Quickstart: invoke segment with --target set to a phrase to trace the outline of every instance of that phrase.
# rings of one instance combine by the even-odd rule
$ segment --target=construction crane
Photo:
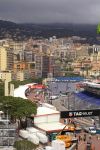
[[[68,125],[65,125],[63,129],[56,135],[56,139],[57,139],[61,140],[65,142],[65,147],[67,148],[71,146],[72,144],[72,136],[70,135],[65,134],[66,131],[64,131],[66,128],[66,126],[68,130],[67,131],[71,132],[69,131],[74,132],[75,131],[75,127],[71,124],[66,124]]]

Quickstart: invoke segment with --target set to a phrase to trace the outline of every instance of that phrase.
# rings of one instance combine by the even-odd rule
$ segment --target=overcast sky
[[[92,24],[100,22],[100,0],[0,0],[0,19],[13,21],[16,22],[24,22],[41,23],[82,23],[92,23]]]

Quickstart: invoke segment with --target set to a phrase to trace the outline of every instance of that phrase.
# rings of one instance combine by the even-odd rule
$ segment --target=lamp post
[[[70,109],[69,104],[69,93],[71,92],[67,92],[67,109],[69,110]]]
[[[68,95],[68,111],[70,109],[69,106],[69,92]]]
[[[66,108],[69,110],[69,94],[68,93],[70,92],[66,92],[66,96],[67,95],[64,103]]]
[[[76,108],[75,97],[75,93],[73,91],[73,99],[74,107],[74,111]]]
[[[66,92],[69,88],[69,85],[67,80],[66,88]]]

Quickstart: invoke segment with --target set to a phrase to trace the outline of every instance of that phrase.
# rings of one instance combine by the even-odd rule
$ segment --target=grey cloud
[[[43,23],[53,23],[57,22],[62,23],[68,22],[69,23],[96,23],[100,22],[100,0],[1,0],[0,3],[0,18],[3,19],[11,20],[17,22],[24,22]]]

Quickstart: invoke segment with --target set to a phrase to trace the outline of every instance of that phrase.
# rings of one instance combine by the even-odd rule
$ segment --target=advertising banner
[[[100,109],[97,109],[93,110],[83,110],[69,111],[61,111],[60,113],[60,117],[63,118],[69,118],[82,117],[96,116],[100,116]]]

